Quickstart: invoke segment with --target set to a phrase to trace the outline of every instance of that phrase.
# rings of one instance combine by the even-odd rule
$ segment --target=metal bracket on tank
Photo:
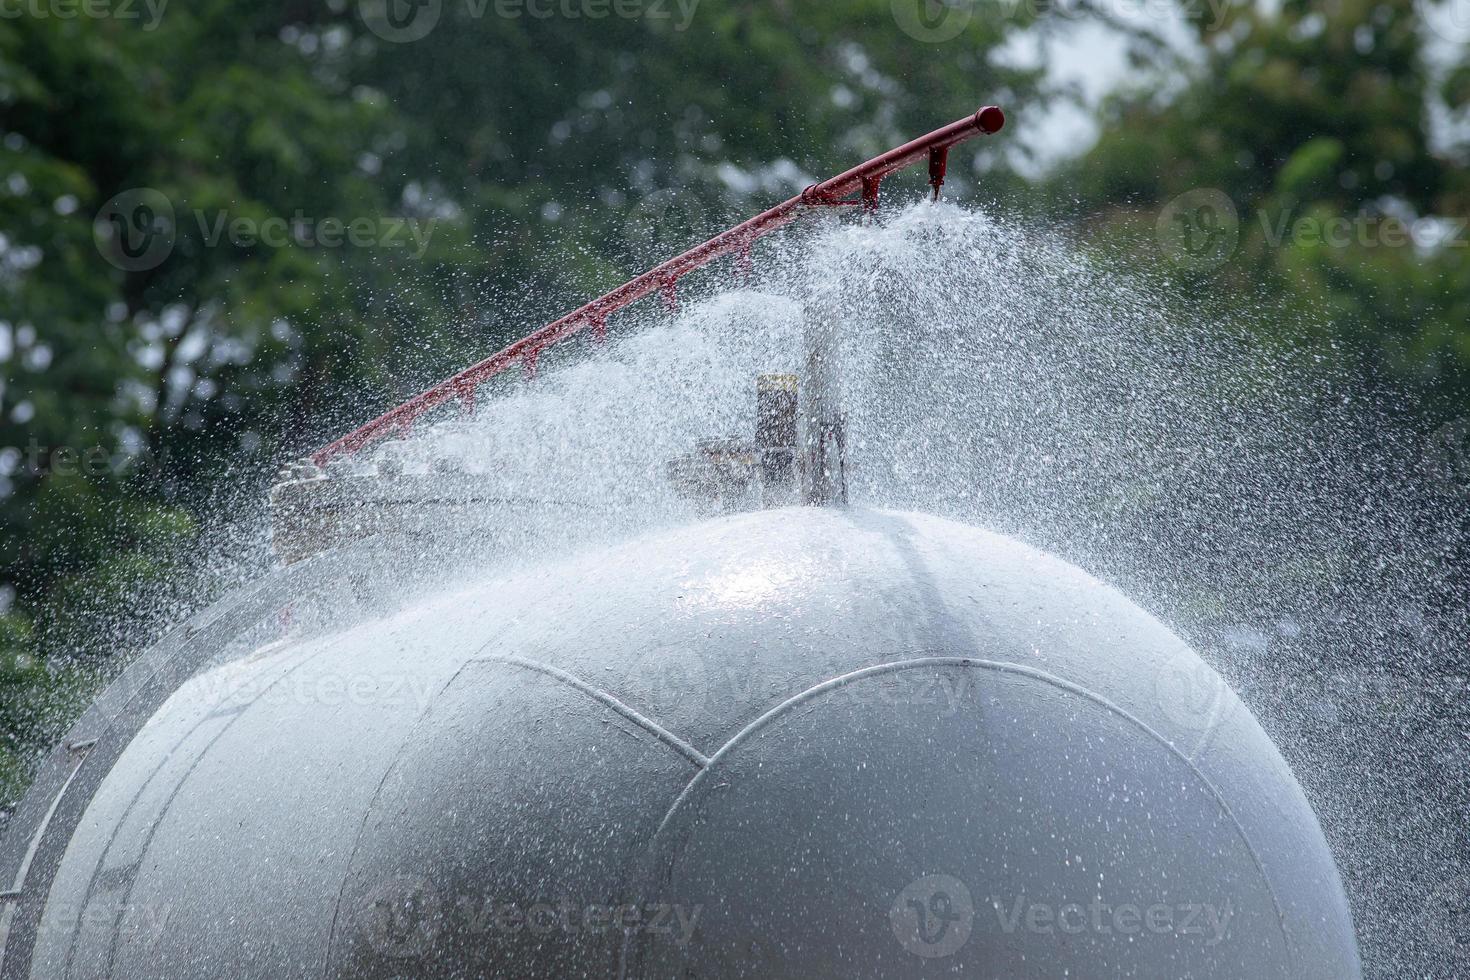
[[[754,441],[732,438],[700,440],[696,452],[671,459],[666,470],[671,483],[680,495],[719,513],[790,506],[799,502],[819,506],[847,503],[844,421],[813,406],[807,406],[805,432],[802,425],[802,397],[798,376],[791,374],[762,374],[756,379],[756,428]]]

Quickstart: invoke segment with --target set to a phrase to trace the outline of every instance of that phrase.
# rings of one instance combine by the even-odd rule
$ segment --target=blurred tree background
[[[0,18],[0,461],[0,805],[19,793],[35,750],[56,736],[89,692],[97,657],[142,642],[128,614],[144,595],[166,608],[170,577],[225,486],[259,494],[273,467],[661,258],[825,174],[994,100],[1020,120],[1078,95],[1024,53],[1030,40],[1094,21],[1123,36],[1137,72],[1101,106],[1101,140],[1080,155],[1043,167],[1012,128],[953,174],[959,192],[983,182],[984,206],[1070,223],[1090,239],[1141,243],[1137,259],[1218,294],[1266,295],[1289,323],[1295,310],[1322,329],[1324,356],[1353,358],[1352,370],[1417,391],[1424,431],[1467,413],[1470,354],[1470,185],[1465,174],[1470,32],[1432,3],[1392,0],[1177,5],[1183,39],[1091,0],[1057,9],[1020,0],[842,0],[586,0],[567,17],[559,0],[194,1],[188,4],[114,3],[115,17],[22,15]],[[1157,223],[1181,193],[1219,189],[1236,209],[1238,242],[1220,263],[1174,262],[1158,248]],[[1444,241],[1325,243],[1289,230],[1300,217],[1440,228]],[[326,221],[371,220],[373,241],[333,248]],[[1208,210],[1181,215],[1208,245],[1220,218]],[[237,219],[283,231],[271,241],[230,230]],[[162,251],[134,248],[143,231]]]

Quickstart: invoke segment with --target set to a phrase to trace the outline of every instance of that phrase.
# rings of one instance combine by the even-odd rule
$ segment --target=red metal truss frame
[[[650,270],[438,384],[313,453],[310,461],[320,466],[340,456],[349,456],[391,435],[406,435],[419,417],[456,397],[472,412],[478,385],[518,363],[531,376],[542,351],[589,327],[600,341],[605,335],[608,316],[654,292],[661,292],[672,305],[678,279],[724,255],[738,253],[741,263],[748,263],[753,242],[815,208],[855,205],[876,209],[881,180],[927,157],[931,184],[936,199],[945,178],[949,148],[978,135],[998,132],[1005,124],[1005,115],[997,106],[987,106],[960,120],[889,151],[835,177],[811,186],[796,196]]]

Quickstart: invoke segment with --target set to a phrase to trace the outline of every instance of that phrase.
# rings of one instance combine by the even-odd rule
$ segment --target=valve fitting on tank
[[[760,374],[756,380],[756,421],[754,441],[746,441],[738,437],[699,440],[696,452],[670,460],[666,472],[677,493],[718,513],[791,506],[801,502],[814,505],[846,503],[845,468],[841,459],[841,427],[823,413],[807,419],[806,436],[802,439],[801,399],[797,374]]]

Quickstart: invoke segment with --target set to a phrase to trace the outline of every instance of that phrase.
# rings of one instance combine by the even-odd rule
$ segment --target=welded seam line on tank
[[[574,675],[548,664],[511,656],[491,654],[472,658],[474,660],[495,662],[519,667],[540,673],[566,684],[596,700],[645,730],[679,753],[702,770],[710,765],[711,759],[671,732],[610,694],[587,683]]]
[[[886,538],[908,572],[926,622],[929,639],[917,649],[948,650],[952,655],[964,652],[981,654],[974,635],[954,613],[945,599],[932,570],[915,545],[916,531],[910,522],[897,514],[860,508],[842,510],[842,516],[853,526],[863,532],[877,534]]]
[[[708,765],[689,782],[666,813],[653,837],[654,842],[664,835],[675,814],[723,757],[791,710],[841,687],[881,674],[928,667],[953,667],[986,669],[1023,676],[1049,684],[1099,705],[1135,726],[1164,747],[1190,769],[1206,788],[1231,823],[1250,856],[1270,896],[1289,956],[1295,956],[1285,916],[1261,859],[1240,821],[1215,786],[1189,757],[1142,720],[1105,698],[1076,684],[1039,670],[1018,664],[962,657],[928,657],[879,664],[833,678],[796,695],[757,718],[736,734],[711,756]]]
[[[891,513],[861,509],[849,509],[841,513],[855,527],[887,536],[907,568],[926,607],[930,628],[946,643],[951,651],[963,649],[979,652],[972,634],[953,613],[945,600],[932,572],[913,543],[914,529],[910,521]],[[1222,681],[1217,687],[1208,722],[1191,749],[1185,754],[1191,763],[1203,756],[1221,727],[1228,706],[1229,692]]]
[[[4,965],[13,921],[24,893],[24,887],[30,868],[47,829],[59,808],[63,798],[85,761],[84,756],[75,763],[70,774],[57,792],[34,834],[18,869],[10,891],[5,900],[5,911],[0,917],[0,969]]]
[[[133,663],[107,687],[97,701],[69,731],[100,731],[110,736],[119,720],[138,714],[140,699],[153,696],[154,687],[191,654],[198,638],[265,605],[299,593],[289,591],[288,587],[331,566],[308,559],[273,579],[269,577],[245,586],[241,592],[214,603],[200,615],[208,618],[201,622],[189,620],[179,624]],[[156,700],[143,702],[144,710],[117,754],[87,787],[87,806],[127,745],[156,710],[178,687],[177,681]],[[61,802],[70,794],[74,779],[81,769],[80,763],[68,773],[31,840],[45,846],[44,833],[48,831]],[[4,975],[15,923],[13,914],[8,924],[4,947],[0,947],[0,975]],[[27,965],[33,959],[39,924],[39,914],[26,951]],[[59,855],[43,888],[48,891],[63,857]],[[18,914],[19,903],[11,907]]]
[[[428,702],[412,725],[380,779],[369,804],[365,809],[348,858],[347,869],[339,889],[329,929],[327,950],[323,965],[323,978],[330,976],[333,949],[338,930],[342,903],[352,876],[352,870],[369,821],[389,779],[398,766],[414,735],[429,713],[436,696]],[[564,679],[575,687],[589,692],[595,696],[601,694],[573,676],[539,663],[501,655],[481,654],[464,660],[440,688],[439,695],[449,689],[473,662],[501,662],[540,671],[559,680]],[[709,760],[674,736],[625,706],[623,714],[631,720],[636,720],[652,734],[668,736],[660,739],[683,755],[682,747],[692,754],[701,771]],[[607,696],[614,703],[608,706],[615,707],[622,704]]]
[[[190,631],[187,623],[181,625],[167,638],[154,648],[168,650],[161,662],[152,664],[152,673],[140,674],[147,662],[146,656],[128,667],[104,693],[93,707],[94,712],[119,684],[127,684],[126,697],[122,697],[100,730],[110,734],[114,724],[132,710],[137,701],[149,692],[150,686],[185,654],[196,636],[230,616],[267,587],[260,587],[218,605],[223,607],[206,625]],[[35,831],[23,866],[28,879],[30,866],[59,807],[78,773],[91,755],[90,748],[98,744],[99,738],[91,738],[88,753],[76,762]],[[100,785],[152,712],[178,689],[175,685],[157,702],[152,704],[150,710],[133,730],[123,748],[93,784],[85,806],[89,806]],[[0,933],[0,974],[4,970],[17,902],[10,907]],[[98,730],[98,725],[90,710],[71,730],[73,732],[84,727],[88,730]],[[94,868],[84,900],[89,900],[97,872]],[[30,948],[27,953],[28,962],[34,959],[36,938],[33,934]],[[48,890],[60,865],[59,857],[51,879],[44,884]],[[76,941],[67,950],[66,963],[70,963]],[[169,651],[164,645],[176,638],[180,639]],[[136,800],[135,796],[124,813],[129,813]]]
[[[111,732],[113,724],[133,710],[138,699],[148,692],[151,685],[185,653],[195,638],[232,616],[270,590],[270,583],[252,583],[239,594],[214,604],[203,614],[210,617],[204,622],[187,621],[178,625],[147,653],[125,669],[107,688],[89,710],[68,732],[68,737],[77,730]],[[30,869],[64,797],[70,790],[82,766],[88,760],[86,755],[74,764],[33,832],[17,878],[17,891],[29,877]],[[22,895],[8,905],[0,924],[0,974],[3,974],[9,952],[9,942]],[[95,716],[105,703],[113,709],[104,722]],[[163,659],[150,658],[149,654],[163,650]],[[91,749],[99,739],[95,737],[82,746]],[[106,772],[91,787],[94,794]],[[29,955],[34,955],[33,936]],[[49,890],[50,880],[44,885]]]
[[[412,740],[440,697],[458,680],[470,662],[466,660],[460,662],[451,675],[441,686],[433,698],[426,699],[418,714],[407,728],[400,743],[385,767],[365,808],[350,850],[336,900],[333,905],[322,969],[323,980],[331,976],[335,944],[343,899],[353,875],[353,869],[370,820],[390,778],[397,769]]]
[[[212,735],[181,774],[158,809],[156,818],[149,825],[139,849],[140,861],[133,865],[119,904],[120,912],[112,923],[112,939],[108,947],[107,976],[115,976],[115,962],[119,936],[137,879],[137,873],[158,831],[179,793],[212,748],[245,714],[241,712],[227,718],[219,730]],[[212,713],[201,717],[179,738],[155,767],[149,777],[133,796],[124,812],[124,819],[132,813],[151,783],[188,739],[214,717]],[[251,703],[256,703],[278,685],[331,648],[324,645],[307,651],[297,663],[291,665],[269,683]],[[84,908],[90,904],[107,859],[117,841],[114,836],[107,843],[92,874],[83,900]],[[65,960],[64,974],[69,974],[80,933],[69,946]],[[237,693],[246,686],[243,680],[240,686],[232,689],[228,697]]]

